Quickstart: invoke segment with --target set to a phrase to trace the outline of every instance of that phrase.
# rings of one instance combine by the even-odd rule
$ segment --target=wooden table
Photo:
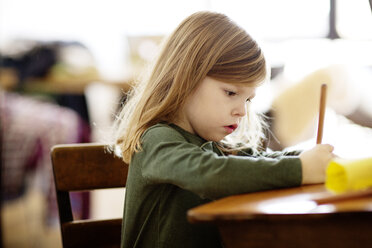
[[[297,247],[302,248],[313,247],[372,247],[372,197],[368,196],[333,202],[326,204],[317,204],[313,199],[321,199],[330,195],[322,184],[247,194],[231,196],[191,209],[188,213],[188,218],[191,223],[212,223],[217,225],[226,248],[232,247],[236,248],[243,247],[260,247],[264,248],[279,247]]]

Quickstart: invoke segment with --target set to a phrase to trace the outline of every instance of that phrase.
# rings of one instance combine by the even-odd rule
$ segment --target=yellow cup
[[[355,160],[349,160],[337,158],[331,161],[328,166],[326,172],[326,188],[336,193],[340,193],[348,191],[365,189],[372,186],[372,158],[368,158]]]

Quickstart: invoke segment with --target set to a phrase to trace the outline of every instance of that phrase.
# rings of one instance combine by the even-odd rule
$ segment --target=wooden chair
[[[51,153],[55,184],[59,213],[63,247],[119,247],[120,245],[122,219],[96,220],[74,220],[73,218],[69,195],[70,191],[86,191],[98,189],[103,189],[125,187],[128,170],[128,165],[124,163],[121,159],[108,152],[103,144],[69,144],[67,145],[57,145],[53,147]]]

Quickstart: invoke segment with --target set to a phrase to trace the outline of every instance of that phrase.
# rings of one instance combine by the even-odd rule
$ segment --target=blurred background
[[[162,40],[185,18],[196,11],[205,10],[221,12],[227,15],[243,28],[259,42],[271,67],[271,80],[261,87],[253,104],[257,111],[265,114],[270,125],[267,146],[276,151],[287,147],[304,148],[315,145],[320,86],[323,82],[329,85],[323,141],[334,145],[336,154],[343,157],[356,158],[371,156],[372,138],[372,33],[371,0],[186,0],[130,1],[124,0],[89,1],[85,0],[0,0],[0,96],[1,208],[1,240],[3,247],[61,247],[58,219],[49,151],[53,145],[63,143],[96,142],[108,142],[108,130],[126,92],[146,71],[147,65],[155,58]],[[90,216],[97,218],[122,216],[124,192],[112,190],[106,197],[102,192],[74,194],[72,202],[75,216],[82,218]]]

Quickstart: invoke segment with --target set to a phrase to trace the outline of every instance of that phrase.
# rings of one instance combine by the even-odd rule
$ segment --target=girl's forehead
[[[230,82],[230,84],[235,85],[241,87],[245,87],[250,88],[248,87],[255,88],[256,88],[264,84],[264,81],[257,81],[253,82],[244,82],[240,83]]]
[[[220,81],[221,84],[228,86],[233,87],[239,90],[246,91],[254,91],[259,85],[260,84],[252,83],[232,83]]]
[[[201,88],[202,88],[208,91],[209,90],[215,88],[224,88],[225,90],[229,90],[234,91],[237,93],[245,95],[254,96],[257,86],[256,84],[244,83],[233,83],[216,79],[210,77],[206,77],[203,81],[202,84]]]
[[[232,82],[228,80],[222,80],[214,78],[208,76],[203,80],[208,80],[208,81],[227,85],[234,86],[240,88],[255,88],[259,87],[263,83],[262,81],[256,82]]]

